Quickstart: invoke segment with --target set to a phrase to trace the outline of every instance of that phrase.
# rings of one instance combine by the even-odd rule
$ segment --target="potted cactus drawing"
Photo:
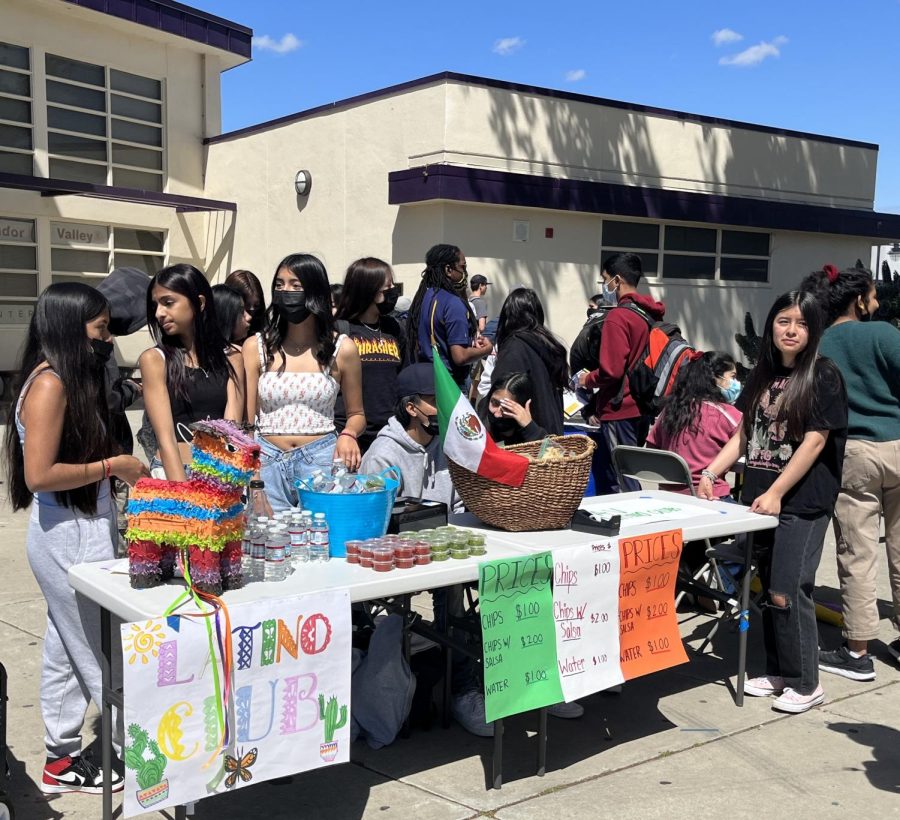
[[[327,762],[333,761],[338,751],[338,743],[334,739],[334,734],[336,730],[344,727],[347,722],[347,705],[338,706],[338,702],[335,696],[330,697],[326,706],[324,694],[319,694],[319,712],[324,728],[324,743],[320,744],[320,756]]]
[[[136,724],[131,724],[127,730],[131,740],[130,745],[126,745],[124,751],[124,760],[126,767],[135,771],[139,789],[135,795],[141,807],[148,808],[166,799],[169,792],[168,781],[162,778],[168,759],[162,754],[156,741],[149,739],[148,732]]]

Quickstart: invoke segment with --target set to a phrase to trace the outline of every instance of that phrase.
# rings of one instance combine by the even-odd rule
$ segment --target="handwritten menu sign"
[[[483,562],[479,566],[479,600],[483,639],[485,703],[486,720],[490,722],[507,716],[557,703],[564,700],[558,673],[551,582],[554,566],[550,551],[527,556]]]
[[[619,650],[622,675],[627,680],[689,661],[682,643],[675,614],[674,593],[677,571],[682,548],[682,530],[676,529],[647,535],[619,537],[620,580],[619,585]]]
[[[568,702],[623,682],[619,651],[619,622],[620,552],[617,538],[605,538],[591,543],[553,550],[553,611],[556,628],[557,665],[564,698]]]

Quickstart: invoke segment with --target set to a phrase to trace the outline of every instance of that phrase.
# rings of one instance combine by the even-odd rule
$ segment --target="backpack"
[[[570,349],[570,369],[573,375],[584,369],[592,371],[598,367],[602,327],[611,307],[606,307],[601,309],[587,321],[579,332]]]
[[[661,411],[666,396],[670,393],[679,369],[694,349],[683,337],[679,327],[671,322],[657,321],[632,301],[619,307],[636,313],[649,324],[648,343],[634,366],[626,372],[630,393],[642,415],[654,418]],[[625,380],[614,403],[621,403],[624,392]]]

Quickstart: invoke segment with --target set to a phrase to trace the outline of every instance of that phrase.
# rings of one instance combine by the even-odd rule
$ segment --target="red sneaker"
[[[103,778],[101,770],[94,765],[92,761],[82,756],[66,756],[58,759],[48,759],[44,768],[40,789],[44,794],[56,794],[72,792],[78,792],[90,794],[102,794]],[[124,779],[114,766],[112,774],[112,792],[118,792],[124,788]]]

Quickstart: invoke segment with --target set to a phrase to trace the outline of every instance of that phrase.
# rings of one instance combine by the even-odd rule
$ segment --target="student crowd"
[[[701,498],[732,500],[724,475],[743,458],[742,502],[761,514],[778,516],[778,527],[758,539],[766,654],[764,674],[747,680],[747,694],[774,697],[774,709],[800,713],[824,701],[819,669],[863,681],[876,676],[867,643],[879,635],[875,569],[883,520],[897,627],[900,619],[900,332],[887,323],[871,320],[878,307],[874,283],[867,270],[824,267],[775,300],[765,322],[758,360],[741,386],[735,360],[724,351],[692,352],[680,366],[661,412],[652,419],[631,394],[632,375],[644,356],[652,328],[664,319],[665,305],[640,292],[640,258],[619,253],[603,261],[599,292],[588,303],[587,320],[570,353],[546,327],[543,307],[534,289],[517,286],[506,297],[496,321],[489,321],[483,299],[489,282],[473,275],[470,303],[467,258],[455,245],[437,245],[427,252],[421,282],[404,312],[389,263],[371,257],[354,261],[337,289],[320,260],[309,254],[290,254],[275,267],[268,308],[259,279],[239,270],[215,287],[191,264],[171,265],[149,279],[138,271],[117,270],[97,289],[78,283],[51,284],[39,297],[21,360],[22,381],[11,407],[7,436],[9,490],[14,509],[32,508],[27,540],[28,559],[49,606],[41,686],[47,759],[41,786],[45,792],[100,791],[104,776],[81,751],[81,729],[90,699],[100,704],[99,613],[70,589],[65,574],[73,563],[113,558],[116,535],[112,479],[129,486],[146,474],[182,481],[190,458],[190,423],[209,417],[251,424],[262,449],[260,474],[268,507],[276,511],[298,504],[295,482],[339,458],[352,470],[400,469],[400,495],[439,501],[461,510],[441,448],[431,358],[435,349],[459,385],[468,391],[493,439],[505,445],[564,433],[563,394],[574,379],[590,399],[582,412],[598,445],[592,474],[598,494],[637,488],[615,476],[610,453],[619,444],[656,447],[683,455]],[[828,523],[834,521],[846,643],[833,650],[819,650],[812,590]],[[144,320],[155,343],[139,357],[141,382],[118,378],[111,339],[140,327]],[[455,715],[471,732],[490,734],[473,675],[454,671]],[[134,457],[124,409],[142,391],[147,414],[138,439],[147,452],[150,468]],[[578,704],[559,704],[557,717],[578,717]],[[121,789],[121,767],[113,769],[113,784]],[[888,648],[900,660],[900,639]],[[436,593],[435,610],[448,604]]]

